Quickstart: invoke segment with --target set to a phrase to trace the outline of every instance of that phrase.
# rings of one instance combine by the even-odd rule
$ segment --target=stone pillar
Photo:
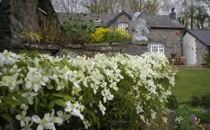
[[[164,110],[166,114],[167,122],[165,129],[166,130],[175,130],[175,111],[168,109],[166,109]]]

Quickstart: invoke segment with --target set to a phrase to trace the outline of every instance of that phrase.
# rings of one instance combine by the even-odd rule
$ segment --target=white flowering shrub
[[[167,96],[171,94],[170,87],[174,86],[175,72],[168,62],[166,57],[162,54],[156,53],[144,53],[141,57],[124,54],[117,54],[111,57],[99,54],[92,58],[88,58],[84,56],[73,59],[66,57],[54,57],[44,54],[29,55],[25,54],[17,54],[6,51],[0,54],[0,113],[1,117],[0,119],[1,127],[13,127],[18,130],[21,129],[29,130],[56,129],[98,129],[103,128],[112,129],[116,128],[123,129],[137,129],[143,127],[145,123],[150,126],[161,127],[160,122],[166,122],[163,111]]]

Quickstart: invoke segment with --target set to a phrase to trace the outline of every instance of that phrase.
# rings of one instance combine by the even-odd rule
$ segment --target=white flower
[[[34,97],[37,96],[37,93],[31,92],[32,91],[27,91],[27,92],[20,94],[24,97],[26,97],[26,99],[27,99],[29,104],[32,105],[33,103]]]
[[[50,120],[54,123],[56,123],[60,125],[63,124],[63,118],[59,117],[61,116],[56,117],[54,114],[55,113],[53,109],[52,112],[50,116]]]
[[[176,122],[180,124],[183,119],[180,115],[178,118],[178,115],[175,119]]]
[[[110,89],[105,89],[101,91],[101,94],[103,97],[104,104],[108,98],[109,101],[110,99],[111,101],[114,97],[114,95],[112,95],[110,91],[108,90]]]
[[[50,114],[48,113],[45,114],[43,119],[39,119],[41,118],[37,115],[33,115],[32,118],[33,122],[37,123],[38,125],[36,130],[42,130],[46,129],[55,130],[55,127],[53,122],[51,122]]]
[[[57,114],[61,119],[62,117],[63,121],[67,121],[68,123],[69,118],[70,120],[71,115],[67,113],[60,110],[56,112],[58,113]],[[60,125],[59,123],[58,125]]]
[[[46,85],[42,80],[42,75],[41,70],[40,70],[36,68],[28,67],[28,71],[29,70],[25,79],[26,85],[25,83],[25,87],[26,91],[28,89],[32,89],[36,92],[42,87],[40,86]]]
[[[100,109],[100,111],[101,111],[104,116],[105,114],[106,108],[105,108],[101,102],[102,101],[99,101],[99,105],[98,105]]]
[[[154,119],[156,118],[156,112],[153,110],[151,110],[151,118]]]
[[[0,86],[8,86],[10,92],[13,92],[15,88],[19,89],[17,88],[20,83],[21,85],[23,81],[21,80],[17,81],[17,77],[19,76],[18,72],[17,74],[15,74],[12,76],[4,76],[2,77],[2,81],[0,81]]]
[[[93,90],[94,94],[96,94],[98,89],[98,85],[93,83],[91,83],[90,86]]]
[[[72,103],[69,101],[66,102],[66,106],[65,110],[66,112],[70,112],[72,115],[80,117],[80,119],[82,119],[83,121],[84,117],[81,113],[81,111],[85,110],[84,109],[84,106],[78,103],[78,101],[74,102],[76,103]]]
[[[0,67],[4,66],[4,64],[12,65],[15,64],[16,60],[17,62],[18,55],[14,53],[10,52],[9,53],[6,49],[2,54],[0,52]]]
[[[24,127],[30,120],[31,122],[31,118],[30,117],[26,117],[26,111],[22,111],[21,114],[16,115],[16,119],[20,121],[21,128],[22,127]]]
[[[117,87],[117,83],[116,82],[112,82],[110,85],[110,88],[112,88],[116,91],[120,88]]]

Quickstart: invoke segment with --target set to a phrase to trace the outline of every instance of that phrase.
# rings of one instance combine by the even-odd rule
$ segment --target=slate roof
[[[143,13],[142,18],[146,20],[148,25],[150,28],[163,29],[184,29],[184,27],[176,20],[171,19],[170,16],[171,15],[144,15]],[[108,27],[117,20],[120,16],[125,15],[130,21],[132,18],[133,14],[126,13],[125,11],[121,11],[120,13],[116,14],[86,14],[87,16],[85,18],[87,21],[92,19],[92,20],[96,19],[100,19],[101,21],[100,25],[97,26],[104,26]],[[67,15],[64,13],[58,13],[58,16],[61,23],[63,23],[63,21],[62,17]],[[70,14],[71,17],[76,16],[76,14]]]
[[[165,29],[184,29],[184,27],[176,20],[170,18],[170,15],[143,15],[142,18],[144,18],[147,22],[147,23],[150,28]]]
[[[186,32],[187,32],[193,36],[198,40],[204,44],[208,46],[210,46],[210,30],[205,30],[191,29],[187,29]]]

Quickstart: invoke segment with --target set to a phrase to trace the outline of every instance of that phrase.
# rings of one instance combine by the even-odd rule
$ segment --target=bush
[[[42,37],[41,35],[35,32],[34,33],[27,30],[25,30],[20,33],[20,34],[22,37],[23,42],[26,42],[30,44],[33,43],[39,43],[41,41]]]
[[[33,53],[32,55],[22,54],[17,54],[6,51],[0,54],[0,104],[1,128],[9,126],[19,130],[24,128],[39,129],[84,129],[98,129],[102,128],[111,129],[124,129],[133,130],[141,128],[146,122],[151,126],[162,130],[164,126],[159,123],[164,123],[165,119],[163,111],[167,96],[170,94],[170,87],[174,85],[174,80],[175,74],[169,65],[164,54],[154,53],[146,53],[141,56],[142,57],[118,54],[111,57],[99,54],[92,58],[80,57],[68,59],[67,57],[52,57],[45,54]]]
[[[185,107],[179,107],[175,110],[176,114],[176,120],[175,118],[176,124],[176,130],[191,130],[195,129],[194,126],[194,125],[192,121],[191,116],[192,113],[190,112],[189,108]]]
[[[201,98],[201,102],[203,107],[208,108],[210,108],[210,92],[209,94],[203,95]]]
[[[59,24],[54,21],[49,22],[51,23],[47,22],[46,22],[44,26],[40,28],[42,29],[39,30],[39,33],[42,37],[41,42],[44,43],[50,44],[54,44],[59,43],[57,42],[61,40],[60,35],[60,27],[57,25]]]
[[[101,28],[96,28],[95,32],[91,34],[90,38],[90,42],[93,43],[97,43],[106,42],[110,43],[112,42],[116,42],[129,41],[130,39],[130,35],[124,31],[120,29],[113,29],[105,28],[99,27]]]
[[[84,20],[85,14],[77,14],[77,16],[73,17],[68,18],[70,19],[65,19],[65,21],[61,27],[62,37],[63,37],[65,41],[70,41],[70,43],[75,44],[79,44],[88,43],[89,41],[90,34],[95,30],[95,26],[93,21],[92,20],[86,21]]]
[[[201,101],[199,97],[195,96],[192,96],[192,100],[190,105],[193,107],[196,107],[201,105]]]
[[[167,97],[167,101],[168,101],[166,105],[167,107],[168,108],[174,110],[177,108],[178,108],[178,103],[175,96],[173,94]]]

